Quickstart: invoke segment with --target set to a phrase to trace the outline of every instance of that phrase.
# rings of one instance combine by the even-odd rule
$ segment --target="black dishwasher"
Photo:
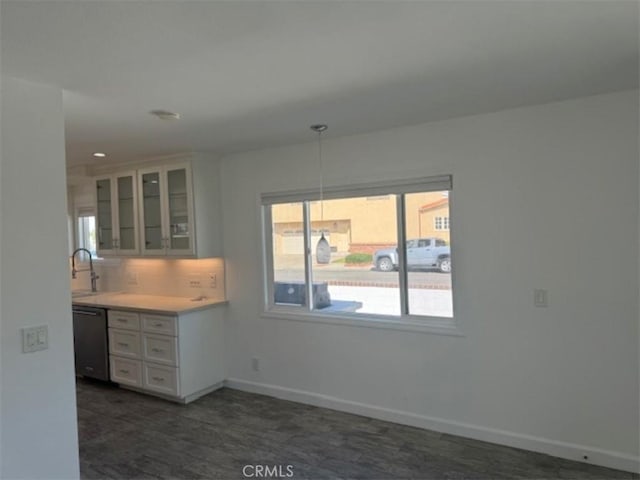
[[[73,324],[75,365],[76,375],[109,381],[107,322],[106,310],[102,309],[73,305],[72,309],[73,315]]]

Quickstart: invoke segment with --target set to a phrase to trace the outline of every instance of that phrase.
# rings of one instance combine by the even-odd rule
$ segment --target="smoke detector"
[[[148,113],[162,120],[176,120],[180,119],[180,114],[164,110],[153,110]]]

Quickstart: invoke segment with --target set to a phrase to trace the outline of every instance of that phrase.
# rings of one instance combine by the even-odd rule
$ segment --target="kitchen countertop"
[[[183,297],[164,296],[156,295],[146,295],[112,292],[113,293],[84,294],[74,295],[72,301],[73,305],[113,309],[123,309],[151,313],[178,315],[194,311],[202,310],[215,307],[221,305],[225,305],[228,301],[206,298],[197,300]]]

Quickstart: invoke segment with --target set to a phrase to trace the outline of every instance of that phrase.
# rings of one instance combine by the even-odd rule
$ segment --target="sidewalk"
[[[357,301],[363,304],[362,308],[358,309],[356,313],[366,313],[384,315],[401,316],[399,289],[370,287],[330,286],[329,290],[332,300],[349,301]],[[444,317],[453,317],[452,297],[451,290],[428,290],[409,288],[409,305],[411,314]]]

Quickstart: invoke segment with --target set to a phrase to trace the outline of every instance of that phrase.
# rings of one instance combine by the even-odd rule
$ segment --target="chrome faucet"
[[[93,293],[97,292],[97,284],[96,280],[100,277],[97,276],[93,267],[92,256],[91,252],[85,248],[77,248],[71,256],[72,266],[72,279],[75,279],[78,272],[90,271],[91,283],[91,290]],[[87,253],[89,257],[89,269],[78,270],[75,266],[75,258],[77,253],[83,251]]]

